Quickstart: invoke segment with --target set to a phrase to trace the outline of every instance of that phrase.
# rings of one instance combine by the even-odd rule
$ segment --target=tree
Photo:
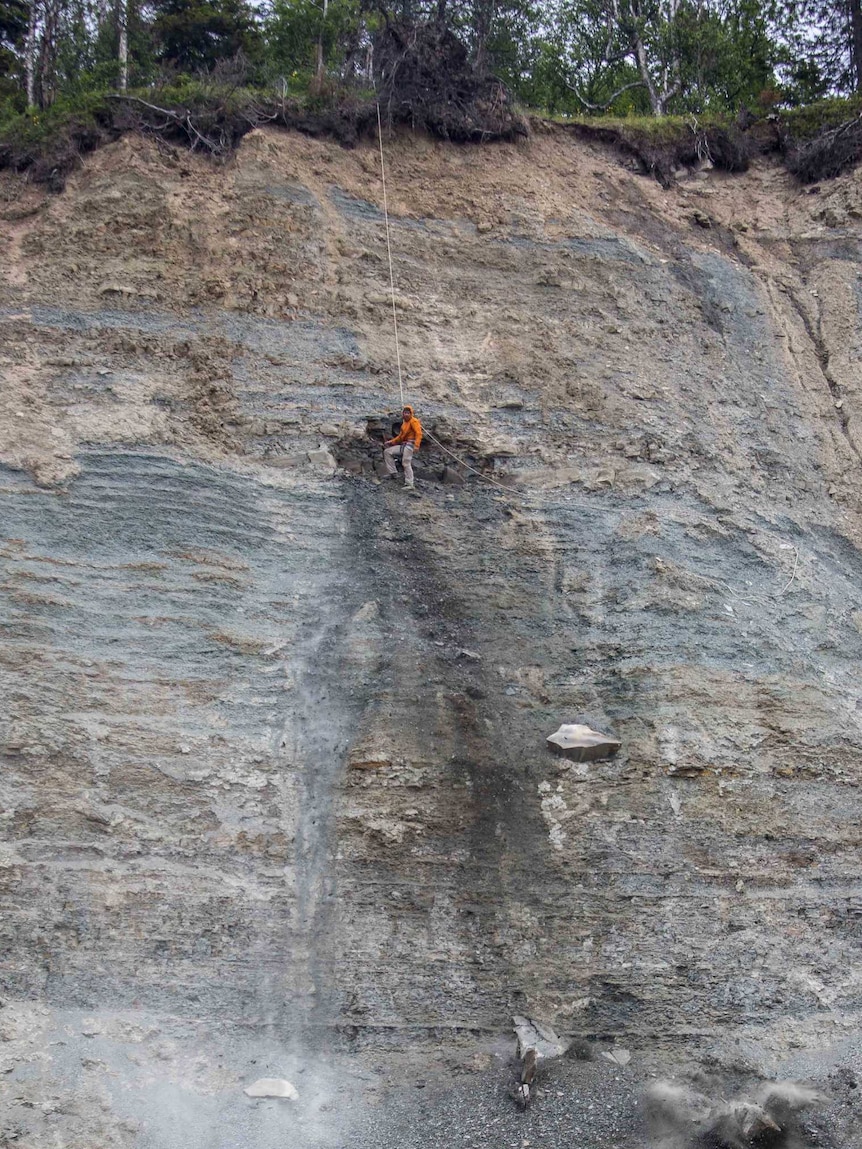
[[[776,47],[770,37],[767,17],[759,0],[712,0],[712,3],[687,8],[681,14],[678,30],[682,68],[682,88],[678,105],[681,110],[698,112],[711,109],[736,111],[743,103],[747,106],[756,103],[763,92],[776,86],[775,66],[777,59]]]
[[[221,60],[233,57],[242,52],[251,60],[259,54],[260,34],[251,9],[245,0],[158,0],[153,30],[160,57],[163,61],[185,71],[210,70]]]
[[[39,21],[41,5],[37,0],[30,0],[25,50],[25,78],[27,106],[32,109],[36,104],[37,53],[38,49]]]
[[[801,103],[832,93],[840,95],[862,90],[862,0],[774,0],[771,13],[775,35],[783,49],[782,75],[792,102]]]
[[[128,30],[129,0],[117,0],[116,17],[118,32],[118,41],[117,56],[119,68],[119,87],[121,91],[126,91],[128,84]]]
[[[357,68],[370,45],[366,19],[360,10],[358,0],[275,0],[264,29],[271,71],[283,76],[296,72],[306,75],[313,69],[318,85],[326,72],[335,72],[342,78],[348,78]]]
[[[742,101],[753,99],[774,77],[773,60],[775,53],[769,37],[767,22],[757,0],[559,0],[552,40],[559,63],[555,83],[575,97],[582,110],[644,110],[661,117],[673,109],[680,112],[735,107]],[[554,84],[554,65],[547,70]]]
[[[0,96],[14,92],[14,78],[19,71],[20,63],[20,52],[28,29],[28,11],[25,0],[0,0]]]
[[[625,93],[641,89],[655,115],[664,115],[669,103],[681,88],[681,67],[676,24],[682,0],[561,0],[557,13],[555,44],[561,63],[560,78],[565,88],[575,96],[582,108],[598,110],[609,108]]]

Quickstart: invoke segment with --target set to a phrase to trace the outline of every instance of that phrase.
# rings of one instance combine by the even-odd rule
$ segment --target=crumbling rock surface
[[[396,295],[408,398],[451,451],[487,473],[456,484],[420,481],[421,499],[375,481],[369,426],[399,405],[377,155],[271,131],[253,131],[225,169],[126,139],[88,159],[55,200],[5,182],[0,239],[0,710],[2,1058],[0,1139],[29,1145],[282,1146],[283,1120],[241,1090],[261,1075],[297,1083],[290,1132],[296,1145],[442,1145],[461,1119],[477,1145],[522,1145],[501,1048],[512,1013],[546,1019],[561,1036],[632,1050],[632,1064],[564,1061],[529,1113],[555,1144],[642,1146],[634,1094],[653,1069],[708,1056],[775,1077],[785,1060],[809,1058],[798,1076],[839,1075],[828,1133],[843,1149],[859,1142],[851,1082],[858,1071],[859,665],[862,647],[858,334],[862,183],[848,175],[812,197],[762,161],[735,178],[704,171],[669,191],[620,169],[613,157],[549,128],[522,142],[468,151],[408,135],[389,145]],[[551,757],[542,742],[563,716],[620,738],[615,759],[587,764]],[[365,1120],[390,1079],[393,1092],[429,1082],[423,1122],[415,1122],[416,1095]],[[359,470],[309,462],[321,447]],[[578,1107],[579,1088],[597,1101],[595,1120]]]

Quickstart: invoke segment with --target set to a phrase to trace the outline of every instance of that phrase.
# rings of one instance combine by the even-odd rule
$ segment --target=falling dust
[[[730,1090],[718,1080],[703,1076],[691,1085],[662,1080],[649,1087],[644,1098],[644,1112],[652,1143],[659,1149],[809,1149],[825,1144],[820,1133],[812,1128],[806,1119],[813,1108],[827,1100],[824,1095],[806,1086],[793,1082],[762,1082],[750,1090]]]

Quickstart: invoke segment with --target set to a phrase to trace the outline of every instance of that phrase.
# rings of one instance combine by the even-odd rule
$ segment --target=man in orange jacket
[[[412,406],[405,405],[402,412],[402,426],[398,435],[384,443],[384,459],[389,479],[397,478],[395,460],[400,452],[405,479],[405,488],[414,489],[414,478],[412,466],[412,458],[415,451],[419,449],[422,439],[422,429],[420,421],[415,417]]]

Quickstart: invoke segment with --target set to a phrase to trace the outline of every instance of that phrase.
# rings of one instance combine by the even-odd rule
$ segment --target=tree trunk
[[[487,44],[490,37],[494,20],[494,0],[474,0],[474,28],[476,44],[475,55],[475,69],[480,75],[485,72],[487,64]]]
[[[639,72],[644,85],[646,87],[653,115],[661,117],[664,113],[664,105],[657,91],[649,70],[644,43],[640,35],[634,35],[633,40],[634,52]]]
[[[328,0],[323,0],[323,9],[322,20],[318,39],[316,75],[318,86],[322,83],[324,72],[324,49],[323,45],[324,39],[324,33],[328,8]]]
[[[851,38],[851,56],[855,91],[862,91],[862,0],[848,0]]]
[[[59,20],[59,0],[47,0],[44,4],[44,15],[39,60],[39,102],[41,107],[48,107],[54,102],[56,73],[55,68],[57,52],[57,32]]]
[[[632,0],[629,11],[630,21],[630,45],[643,83],[647,90],[653,115],[659,117],[666,116],[669,102],[678,94],[682,86],[680,64],[678,50],[674,47],[669,63],[665,63],[662,71],[660,88],[650,72],[645,42],[641,34],[642,16],[639,0]],[[669,26],[673,25],[677,15],[679,4],[678,0],[670,0],[666,19]],[[673,82],[669,81],[669,73],[673,75]]]
[[[118,51],[119,73],[119,89],[125,92],[128,86],[128,6],[129,0],[118,0],[117,18],[118,22]]]
[[[30,6],[25,53],[25,64],[27,103],[30,108],[35,107],[36,101],[36,77],[38,6],[37,0],[30,0]]]

